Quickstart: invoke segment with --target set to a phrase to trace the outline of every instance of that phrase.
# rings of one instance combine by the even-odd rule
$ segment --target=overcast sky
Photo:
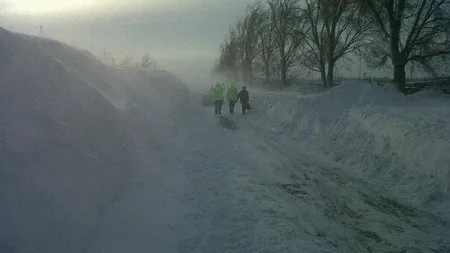
[[[90,50],[94,55],[98,55],[104,50],[110,51],[121,60],[126,54],[137,58],[148,52],[158,60],[159,66],[175,72],[183,77],[194,79],[196,75],[207,75],[218,55],[218,49],[226,34],[230,25],[234,23],[236,17],[244,13],[246,5],[252,1],[238,0],[88,0],[75,0],[71,1],[53,0],[0,0],[1,21],[0,25],[9,30],[31,34],[38,34],[40,25],[42,25],[46,36],[68,43],[77,47]]]
[[[0,25],[5,28],[14,31],[37,35],[39,31],[39,26],[42,25],[46,36],[90,51],[97,56],[105,50],[114,54],[119,61],[126,55],[131,55],[137,60],[145,53],[149,53],[158,61],[159,67],[172,71],[188,82],[205,82],[215,61],[218,56],[219,45],[223,40],[230,26],[235,23],[237,17],[244,14],[246,5],[255,1],[237,0],[74,0],[70,1],[56,0],[0,0],[0,10],[1,14]],[[351,75],[355,76],[359,75],[359,60],[357,60]]]

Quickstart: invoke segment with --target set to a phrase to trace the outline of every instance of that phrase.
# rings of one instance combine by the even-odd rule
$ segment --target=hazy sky
[[[120,59],[129,54],[136,58],[148,52],[158,60],[160,66],[174,71],[178,74],[194,79],[196,75],[207,75],[218,54],[219,45],[223,40],[230,25],[234,23],[237,16],[242,15],[245,11],[245,6],[252,1],[238,0],[90,0],[75,0],[71,1],[53,0],[0,0],[1,21],[0,25],[9,30],[31,34],[38,34],[39,26],[43,25],[45,35],[81,48],[90,50],[94,55],[98,55],[104,50],[110,51]]]
[[[136,61],[145,53],[150,53],[158,62],[159,67],[172,71],[186,81],[191,83],[213,81],[207,78],[214,63],[218,56],[219,45],[223,40],[230,26],[234,24],[237,17],[245,13],[245,6],[255,1],[237,0],[71,0],[0,0],[0,25],[9,30],[31,34],[38,34],[40,25],[43,26],[45,36],[62,41],[83,49],[87,49],[97,56],[105,50],[115,54],[118,63],[126,55],[132,55]],[[342,74],[355,76],[359,75],[359,60],[358,58],[351,74]]]

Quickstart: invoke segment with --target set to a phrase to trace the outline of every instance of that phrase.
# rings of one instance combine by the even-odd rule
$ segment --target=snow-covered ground
[[[161,141],[166,141],[158,131],[163,128],[173,127],[173,122],[157,120],[166,117],[174,118],[182,96],[186,98],[187,88],[175,77],[166,72],[145,73],[111,69],[105,66],[88,54],[77,49],[53,41],[14,34],[4,30],[0,30],[0,157],[0,252],[81,252],[87,248],[100,218],[119,197],[127,186],[127,182],[146,164],[140,143],[145,132],[146,141],[152,141],[156,150]],[[152,96],[151,102],[144,106],[139,104],[137,97],[149,84],[158,87],[158,92]],[[150,91],[140,95],[144,98]],[[170,98],[172,105],[166,103]],[[163,78],[167,83],[160,82]]]
[[[379,86],[367,83],[350,82],[322,94],[306,96],[280,92],[254,92],[253,97],[253,110],[246,123],[247,128],[256,129],[265,143],[275,143],[276,149],[290,155],[289,163],[294,163],[287,171],[291,174],[291,182],[283,184],[286,191],[301,199],[302,205],[312,197],[325,216],[331,215],[324,233],[326,238],[338,238],[346,240],[349,248],[340,248],[339,252],[402,252],[446,252],[450,251],[449,200],[450,163],[448,154],[450,150],[449,97],[438,92],[427,91],[408,97],[398,94],[391,85]],[[307,186],[308,178],[314,178],[312,186]],[[278,161],[273,157],[267,155],[267,161]],[[268,166],[267,171],[271,172],[275,166]]]
[[[0,185],[0,252],[109,252],[315,252],[450,252],[450,218],[445,210],[449,207],[449,128],[448,98],[429,92],[405,98],[392,91],[389,86],[376,86],[364,83],[349,83],[317,95],[301,95],[297,93],[256,91],[251,93],[253,109],[246,115],[233,115],[234,128],[213,116],[213,108],[201,106],[200,93],[190,92],[179,79],[167,72],[156,70],[115,69],[104,66],[88,53],[53,41],[38,39],[1,30],[0,35]]]
[[[90,231],[95,224],[97,218],[121,192],[124,185],[124,181],[132,172],[129,168],[134,167],[136,149],[131,137],[122,125],[118,112],[95,88],[74,74],[49,53],[40,49],[38,44],[4,30],[0,30],[0,120],[0,246],[1,252],[80,252],[84,241],[91,236]]]
[[[447,210],[450,210],[450,125],[449,96],[437,91],[426,91],[406,97],[396,92],[392,85],[379,86],[374,84],[357,82],[350,82],[322,94],[310,96],[298,96],[294,94],[264,93],[256,96],[255,101],[258,112],[264,115],[272,132],[281,138],[287,138],[312,151],[317,151],[343,166],[345,170],[374,185],[381,190],[412,205],[424,207],[437,214],[450,216]]]

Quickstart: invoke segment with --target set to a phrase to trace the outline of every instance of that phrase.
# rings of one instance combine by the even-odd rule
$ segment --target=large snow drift
[[[0,33],[0,226],[0,252],[82,252],[91,237],[97,221],[126,185],[126,180],[140,164],[137,153],[138,147],[135,141],[136,130],[130,122],[144,121],[150,118],[166,118],[180,107],[181,97],[186,97],[186,88],[170,74],[160,71],[141,73],[132,73],[108,68],[87,53],[54,41],[14,34],[2,29]],[[158,102],[144,112],[130,97],[133,92]],[[166,80],[164,88],[155,85],[153,90],[144,90],[142,86],[151,84],[146,81],[151,77],[157,80]],[[161,99],[161,94],[171,98],[171,103]],[[132,83],[136,78],[142,78],[140,83]],[[147,135],[153,135],[150,130]]]
[[[256,94],[254,100],[255,110],[265,116],[272,132],[276,133],[279,138],[286,138],[302,146],[319,152],[339,163],[350,172],[375,185],[383,194],[391,196],[405,203],[426,208],[435,213],[448,216],[450,193],[450,115],[449,109],[450,99],[444,95],[432,92],[423,92],[413,96],[406,97],[396,92],[391,85],[380,86],[368,83],[353,81],[317,95],[303,96],[297,94],[276,92]]]

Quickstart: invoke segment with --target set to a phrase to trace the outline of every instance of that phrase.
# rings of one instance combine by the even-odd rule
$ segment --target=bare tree
[[[299,48],[301,60],[302,64],[309,69],[316,72],[320,72],[321,76],[323,88],[326,88],[326,77],[326,51],[327,49],[325,44],[326,42],[326,32],[325,27],[322,16],[321,10],[318,2],[312,3],[306,0],[307,7],[304,11],[304,15],[308,23],[309,29],[305,33],[305,40],[304,47]]]
[[[382,42],[383,47],[370,48],[369,55],[371,57],[377,56],[379,60],[379,65],[383,65],[390,58],[393,67],[394,81],[398,91],[406,93],[405,85],[406,79],[405,74],[405,67],[408,62],[417,62],[427,70],[432,72],[433,68],[432,60],[439,56],[444,57],[450,55],[450,0],[385,0],[381,1],[377,0],[359,0],[360,4],[365,8],[366,13],[375,18],[377,26],[377,32],[369,43],[374,46],[374,42]]]
[[[281,80],[284,86],[288,86],[288,73],[298,60],[296,56],[299,45],[300,46],[302,37],[300,36],[301,31],[304,27],[304,22],[301,22],[299,12],[300,14],[299,0],[268,0],[270,11],[271,22],[272,22],[275,34],[274,39],[279,59],[279,72]]]
[[[261,15],[262,22],[258,28],[258,46],[259,56],[256,62],[256,68],[262,72],[265,83],[267,84],[271,82],[273,78],[276,71],[276,67],[275,64],[276,60],[275,35],[275,29],[273,24],[270,18],[270,11],[264,10]]]
[[[306,0],[306,8],[303,13],[308,23],[308,29],[305,34],[305,46],[300,48],[302,61],[307,68],[314,71],[320,72],[322,81],[323,88],[332,87],[334,76],[335,66],[338,61],[344,57],[353,52],[362,45],[364,39],[372,25],[372,20],[360,12],[359,5],[353,0],[316,0],[314,1]]]
[[[144,68],[149,68],[150,66],[150,56],[149,54],[145,54],[145,56],[144,54],[141,60],[141,67]]]
[[[141,67],[144,68],[156,68],[157,62],[156,60],[152,58],[149,54],[144,54],[141,60]]]
[[[239,54],[240,64],[240,70],[241,70],[244,82],[249,84],[253,83],[253,78],[254,72],[253,68],[255,64],[255,61],[259,53],[258,46],[259,37],[258,34],[259,29],[264,21],[263,16],[263,11],[260,4],[258,3],[256,4],[247,6],[246,14],[243,17],[239,18],[236,24],[236,33],[238,41]]]
[[[214,72],[236,79],[238,74],[239,64],[239,42],[235,30],[231,29],[230,30],[229,34],[223,43],[222,43],[220,51],[221,51],[219,59],[215,67]]]
[[[41,37],[45,37],[45,34],[43,26],[44,25],[40,25],[39,30],[39,36]]]

